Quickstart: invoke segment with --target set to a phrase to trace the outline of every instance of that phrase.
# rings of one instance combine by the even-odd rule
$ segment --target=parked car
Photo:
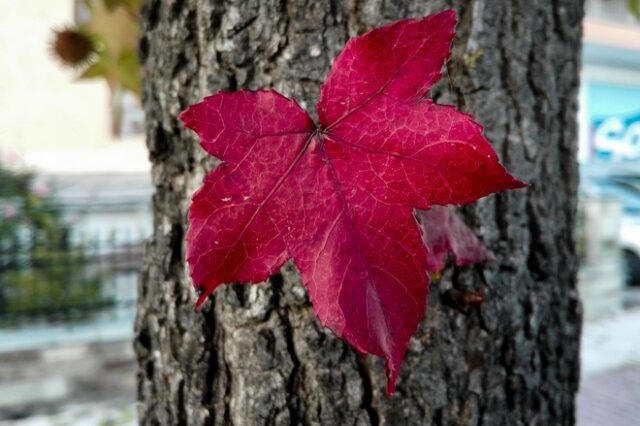
[[[613,166],[603,170],[602,168],[595,170],[585,167],[582,171],[581,193],[590,196],[615,197],[621,202],[621,214],[619,236],[619,244],[622,250],[625,272],[625,281],[628,286],[640,286],[640,164],[636,167],[620,168],[617,173]]]

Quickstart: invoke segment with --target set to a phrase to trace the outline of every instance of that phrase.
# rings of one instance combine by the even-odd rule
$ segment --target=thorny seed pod
[[[58,31],[54,31],[54,39],[51,45],[52,51],[55,56],[60,59],[64,65],[76,68],[85,65],[90,59],[95,50],[92,40],[85,34],[75,29],[70,28],[66,28]]]

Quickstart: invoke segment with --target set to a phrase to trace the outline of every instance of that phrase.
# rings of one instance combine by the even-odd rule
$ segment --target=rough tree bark
[[[140,50],[145,69],[144,104],[147,115],[147,140],[153,164],[155,231],[148,245],[140,287],[135,346],[139,364],[139,413],[142,424],[234,425],[287,424],[322,425],[568,425],[574,422],[574,396],[578,386],[578,343],[581,313],[576,288],[576,261],[572,231],[576,207],[576,113],[582,9],[581,0],[403,0],[312,1],[308,0],[147,0],[143,8]],[[178,114],[188,105],[217,90],[273,88],[301,100],[304,107],[312,109],[325,74],[347,38],[391,20],[435,12],[450,7],[457,9],[460,21],[452,59],[442,82],[431,91],[438,102],[455,104],[477,116],[504,163],[519,178],[532,184],[528,189],[495,195],[463,209],[466,218],[497,256],[495,263],[463,269],[449,268],[440,282],[433,283],[427,316],[411,343],[394,397],[385,399],[382,360],[360,357],[316,322],[294,266],[286,265],[279,275],[258,286],[233,286],[219,290],[199,312],[192,312],[195,295],[184,268],[184,237],[190,196],[214,163],[197,146],[195,137],[178,122]],[[463,303],[467,291],[482,293],[485,302],[476,305]]]

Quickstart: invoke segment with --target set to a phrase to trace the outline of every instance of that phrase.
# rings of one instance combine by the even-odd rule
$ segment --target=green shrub
[[[112,299],[104,293],[103,284],[106,277],[91,267],[90,259],[82,248],[71,243],[69,226],[64,223],[61,209],[55,202],[55,198],[42,188],[36,188],[34,175],[27,172],[10,170],[0,165],[0,319],[25,317],[30,318],[53,318],[57,319],[84,318],[96,309],[112,303]]]

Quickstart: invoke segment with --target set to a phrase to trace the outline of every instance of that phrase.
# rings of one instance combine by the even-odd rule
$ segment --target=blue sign
[[[592,155],[596,159],[615,161],[640,161],[640,86],[623,86],[593,83],[588,86],[588,113],[590,128],[590,147]]]

